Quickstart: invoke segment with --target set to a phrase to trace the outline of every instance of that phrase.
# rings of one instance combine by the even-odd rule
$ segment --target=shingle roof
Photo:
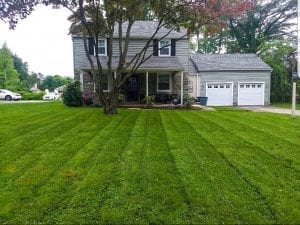
[[[158,21],[135,21],[131,29],[130,38],[149,39],[156,31],[158,25]],[[168,34],[168,32],[171,30],[165,27],[161,27],[157,33],[154,38],[158,39],[162,38],[167,34],[166,38],[173,39],[171,38],[178,39],[188,39],[187,32],[187,30],[183,28],[179,31],[172,31]],[[128,24],[128,22],[124,22],[122,25],[122,36],[125,37],[126,35],[127,28]],[[119,38],[118,27],[118,25],[116,25],[114,31],[114,38]],[[77,34],[71,36],[75,37],[80,37],[83,35]]]
[[[152,57],[142,64],[139,68],[139,70],[160,70],[179,71],[183,71],[184,69],[183,65],[180,63],[177,57],[162,57],[152,56]],[[101,56],[99,57],[102,67],[103,65],[103,69],[107,69],[107,63],[108,57],[106,56]],[[119,57],[112,57],[112,68],[115,69],[117,68],[119,61]],[[82,64],[81,68],[84,69],[89,69],[89,65],[88,62],[82,62]],[[131,57],[127,57],[126,63],[130,61]],[[96,62],[95,65],[96,67]]]
[[[133,38],[148,38],[152,36],[156,30],[158,25],[158,21],[135,21],[131,29],[131,35],[129,35]],[[182,38],[187,33],[186,29],[181,28],[183,29],[182,30],[178,32],[177,31],[173,31],[166,37],[169,38]],[[162,27],[158,32],[155,38],[161,38],[169,32],[169,29],[165,27]],[[123,35],[125,36],[128,22],[126,22],[122,24],[123,31]],[[114,36],[118,38],[118,29],[115,29],[115,33]]]
[[[251,71],[249,70],[256,71],[271,71],[272,69],[265,63],[255,54],[191,54],[191,58],[199,72],[210,71]]]

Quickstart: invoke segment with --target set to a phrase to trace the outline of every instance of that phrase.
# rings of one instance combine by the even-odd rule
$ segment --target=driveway
[[[256,112],[266,112],[282,114],[291,114],[291,109],[279,108],[280,107],[266,106],[240,106],[239,108],[247,110],[250,110]],[[300,115],[300,110],[296,110],[296,115]]]
[[[47,101],[37,100],[28,100],[14,101],[2,101],[1,99],[0,104],[12,104],[19,103],[17,104],[26,103],[43,103]]]

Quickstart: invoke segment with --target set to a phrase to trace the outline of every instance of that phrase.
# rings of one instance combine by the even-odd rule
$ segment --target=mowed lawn
[[[41,104],[0,104],[0,224],[30,224],[34,223],[61,224],[129,223],[140,224],[176,224],[222,223],[229,224],[272,224],[277,223],[300,224],[300,118],[292,119],[287,115],[228,110],[224,109],[214,112],[178,110],[121,110],[118,115],[104,116],[98,108],[66,108],[60,103],[45,103]]]

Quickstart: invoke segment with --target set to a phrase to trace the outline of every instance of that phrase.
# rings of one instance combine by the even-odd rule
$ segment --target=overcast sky
[[[30,71],[39,72],[45,75],[53,75],[57,74],[65,76],[73,76],[72,40],[70,35],[68,35],[68,29],[70,24],[67,20],[69,13],[66,9],[53,9],[49,7],[41,7],[36,10],[27,18],[19,22],[15,30],[9,30],[8,25],[0,21],[0,45],[6,42],[9,48],[26,62],[28,62]]]

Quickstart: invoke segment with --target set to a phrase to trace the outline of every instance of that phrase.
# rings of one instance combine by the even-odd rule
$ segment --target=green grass
[[[177,110],[120,110],[118,115],[104,116],[98,108],[67,108],[58,103],[45,103],[41,104],[4,104],[0,106],[0,224],[30,224],[34,223],[53,224],[93,224],[97,223],[170,224],[221,224],[300,224],[300,118],[291,119],[289,115],[284,115],[228,110],[210,112]]]
[[[292,106],[291,103],[272,103],[271,106],[273,106],[283,108],[287,108],[291,109]],[[299,110],[300,110],[300,104],[296,104],[296,109]]]

